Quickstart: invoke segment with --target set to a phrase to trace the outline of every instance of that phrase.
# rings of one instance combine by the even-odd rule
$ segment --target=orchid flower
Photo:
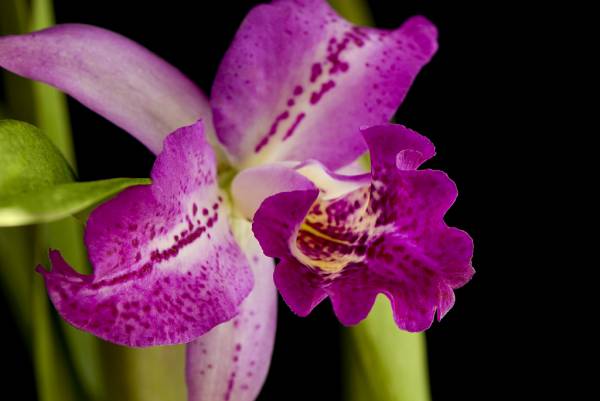
[[[300,316],[305,316],[326,297],[330,298],[337,318],[345,325],[356,325],[368,315],[379,292],[390,298],[396,324],[402,329],[412,332],[423,331],[430,326],[436,312],[439,321],[455,303],[453,289],[464,285],[472,276],[471,258],[473,247],[470,237],[463,231],[445,226],[443,216],[457,196],[456,186],[442,171],[416,169],[434,154],[433,145],[424,137],[400,125],[390,124],[368,128],[362,131],[371,155],[371,174],[345,175],[332,172],[317,161],[309,161],[290,167],[248,169],[240,173],[233,185],[233,192],[241,197],[249,182],[268,180],[279,183],[284,190],[267,198],[254,213],[253,230],[266,255],[282,259],[275,269],[274,278],[277,288],[290,308]]]
[[[465,232],[445,226],[443,216],[456,196],[456,188],[443,172],[416,169],[434,153],[429,140],[399,125],[388,124],[415,77],[436,51],[436,28],[422,16],[410,19],[395,31],[354,26],[337,15],[324,0],[281,0],[255,7],[244,20],[219,68],[209,99],[179,71],[139,45],[119,35],[97,27],[68,24],[25,35],[0,37],[0,65],[14,73],[55,86],[130,133],[157,155],[151,175],[152,185],[129,188],[91,212],[84,236],[94,274],[85,276],[73,270],[57,251],[51,251],[52,271],[37,268],[45,279],[50,298],[61,316],[74,326],[114,343],[139,347],[189,342],[186,360],[190,400],[250,400],[256,398],[268,369],[275,331],[276,293],[273,281],[292,311],[303,316],[328,296],[341,323],[354,324],[367,317],[375,296],[381,292],[391,298],[397,326],[410,332],[429,328],[436,310],[440,319],[454,303],[453,291],[471,278],[472,242]],[[351,175],[355,160],[367,150],[371,151],[372,172]],[[217,170],[217,155],[223,155],[227,168]],[[282,260],[275,270],[271,256]],[[233,180],[225,178],[223,172],[236,174]]]

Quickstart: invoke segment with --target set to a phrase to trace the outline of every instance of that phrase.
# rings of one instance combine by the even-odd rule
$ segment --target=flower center
[[[319,269],[327,273],[338,273],[349,264],[362,262],[366,256],[367,244],[374,231],[376,218],[368,209],[369,199],[369,190],[367,186],[355,190],[339,198],[328,200],[319,199],[314,204],[298,231],[292,251],[294,255],[299,261],[312,268]]]

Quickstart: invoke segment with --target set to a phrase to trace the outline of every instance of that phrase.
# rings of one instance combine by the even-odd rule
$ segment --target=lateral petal
[[[189,342],[238,313],[240,304],[252,288],[252,276],[246,259],[231,234],[223,201],[218,192],[214,152],[203,137],[202,122],[177,130],[166,139],[163,152],[158,156],[152,172],[153,184],[149,186],[131,187],[93,211],[88,221],[85,238],[94,274],[86,276],[75,272],[55,251],[51,252],[52,272],[38,268],[45,278],[50,298],[63,318],[76,327],[115,343],[131,346],[148,346]]]

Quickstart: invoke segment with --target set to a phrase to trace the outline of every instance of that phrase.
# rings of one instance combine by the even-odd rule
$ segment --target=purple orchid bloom
[[[397,323],[403,329],[414,331],[428,328],[437,309],[439,318],[453,305],[453,290],[471,277],[472,240],[462,231],[446,227],[441,218],[456,196],[455,186],[443,173],[415,169],[434,154],[431,144],[423,137],[400,126],[388,124],[415,77],[437,50],[435,26],[418,16],[395,30],[356,27],[339,17],[324,0],[281,0],[254,8],[244,20],[220,66],[208,101],[197,87],[172,66],[135,43],[115,33],[85,25],[62,25],[30,34],[0,38],[0,66],[25,77],[54,85],[127,131],[157,155],[150,186],[132,187],[94,210],[87,224],[85,239],[94,275],[77,274],[55,251],[51,251],[52,271],[39,270],[44,276],[50,297],[60,314],[74,326],[117,344],[145,346],[188,342],[188,385],[191,400],[250,400],[256,398],[268,369],[275,331],[276,293],[273,281],[292,310],[303,316],[328,295],[342,324],[354,324],[367,316],[376,293],[383,292],[392,299]],[[236,176],[230,187],[219,188],[216,154],[223,154]],[[364,151],[371,150],[372,173],[352,176],[344,174]],[[274,273],[272,260],[263,254],[282,259]]]

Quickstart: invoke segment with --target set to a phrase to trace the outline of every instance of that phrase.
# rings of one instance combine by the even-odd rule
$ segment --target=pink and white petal
[[[282,192],[287,192],[297,190],[308,190],[315,189],[314,184],[307,178],[292,168],[281,164],[271,164],[269,165],[253,167],[241,171],[234,179],[231,186],[231,193],[233,200],[235,206],[245,218],[251,220],[261,204],[267,197]]]
[[[277,294],[273,281],[274,260],[265,256],[250,229],[250,223],[245,221],[234,223],[233,227],[236,237],[248,260],[254,275],[254,288],[240,307],[240,313],[235,318],[218,326],[194,341],[187,345],[186,372],[189,401],[209,401],[220,400],[243,401],[254,401],[261,389],[268,372],[275,338],[277,311]]]
[[[370,172],[370,166],[367,165],[367,159],[365,158],[366,154],[364,154],[352,162],[334,171],[338,174],[343,175],[358,175],[368,173]]]
[[[329,200],[338,198],[358,189],[369,185],[371,181],[371,175],[362,171],[357,174],[343,174],[332,171],[321,163],[315,160],[309,160],[299,164],[294,167],[295,170],[310,180],[320,191],[320,198],[324,200]]]
[[[65,24],[29,34],[0,37],[0,66],[21,76],[47,83],[69,94],[91,109],[127,131],[156,154],[160,152],[165,137],[179,127],[193,123],[203,117],[208,132],[212,131],[210,107],[206,98],[199,88],[178,70],[159,57],[132,41],[118,34],[96,27],[77,24]]]
[[[365,152],[366,146],[358,133],[360,127],[388,122],[405,96],[417,73],[430,59],[437,49],[435,26],[422,17],[412,18],[398,29],[390,31],[354,26],[338,16],[325,0],[285,0],[255,7],[243,22],[221,64],[211,94],[211,102],[218,136],[236,165],[243,167],[275,161],[316,159],[333,169],[346,165]]]
[[[63,318],[74,326],[114,343],[130,346],[149,346],[189,342],[237,314],[241,303],[251,290],[253,281],[246,259],[231,234],[216,182],[215,156],[203,136],[202,122],[177,130],[166,139],[163,152],[159,155],[152,172],[153,185],[129,188],[96,209],[89,218],[85,238],[94,274],[86,276],[78,274],[55,253],[51,254],[53,271],[37,270],[44,275],[51,300]]]
[[[272,195],[283,192],[309,190],[318,188],[320,192],[320,197],[324,199],[332,199],[343,195],[370,183],[370,174],[362,174],[349,176],[338,174],[329,170],[322,164],[314,160],[310,160],[302,163],[279,163],[247,168],[241,171],[232,182],[231,190],[234,203],[243,216],[251,220],[264,199]]]

